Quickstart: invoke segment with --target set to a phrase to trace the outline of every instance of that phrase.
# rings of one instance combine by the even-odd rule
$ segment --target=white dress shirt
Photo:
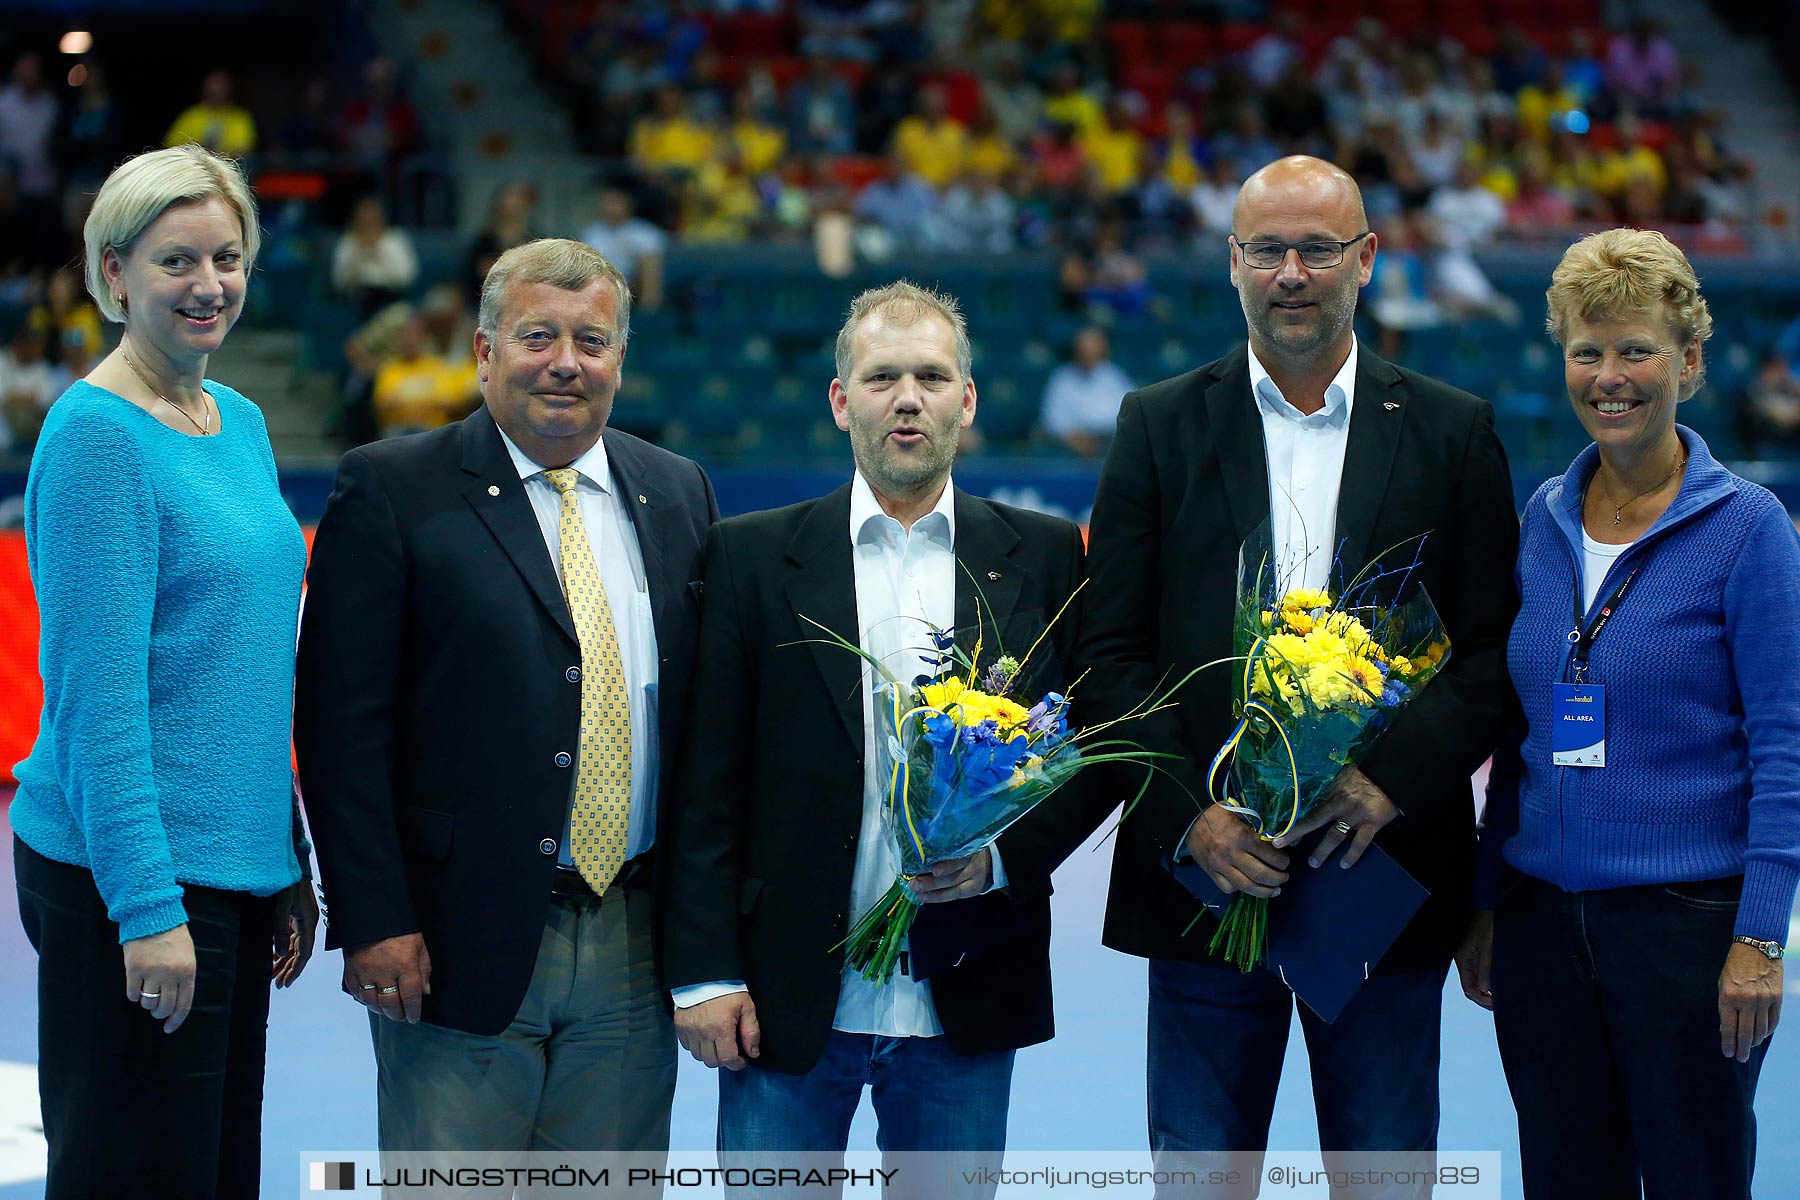
[[[852,546],[860,645],[904,683],[932,670],[925,659],[936,659],[930,629],[949,629],[954,625],[957,568],[954,547],[955,527],[953,487],[948,481],[934,509],[914,522],[910,531],[886,514],[859,471],[852,482],[849,531]],[[915,980],[899,969],[886,985],[873,983],[846,964],[832,1028],[844,1032],[897,1037],[942,1035],[928,981]],[[875,904],[895,881],[900,869],[898,853],[880,817],[886,791],[878,778],[873,705],[874,670],[863,663],[864,776],[861,819],[848,913],[853,921]],[[677,1007],[685,1008],[746,988],[742,981],[731,980],[676,988],[672,994]],[[1007,885],[997,846],[990,847],[990,891]]]
[[[1253,396],[1262,420],[1269,481],[1272,542],[1281,589],[1326,587],[1336,552],[1336,520],[1349,428],[1353,407],[1358,351],[1354,338],[1347,359],[1326,389],[1324,406],[1312,415],[1303,414],[1286,399],[1252,349],[1248,353]]]
[[[632,762],[631,804],[625,853],[628,859],[648,850],[655,840],[659,748],[657,697],[659,662],[651,602],[637,534],[610,471],[603,435],[592,448],[569,465],[578,472],[576,493],[585,532],[603,582],[618,639],[630,706]],[[562,497],[543,472],[503,431],[500,436],[518,472],[553,563],[561,577],[560,524]],[[566,814],[558,863],[570,867],[568,818]],[[579,766],[569,772],[571,801]]]

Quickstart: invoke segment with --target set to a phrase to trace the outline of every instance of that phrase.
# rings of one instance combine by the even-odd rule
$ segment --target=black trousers
[[[14,857],[22,922],[38,957],[39,1077],[44,1126],[49,1148],[46,1200],[85,1200],[137,1195],[226,1200],[259,1195],[262,1097],[272,954],[273,899],[188,885],[183,896],[197,959],[196,1002],[185,1023],[171,1035],[142,1008],[127,1001],[118,925],[109,918],[90,871],[44,858],[14,837]]]
[[[1492,971],[1498,1046],[1519,1119],[1524,1194],[1533,1200],[1749,1200],[1756,1142],[1753,1096],[1769,1042],[1763,1042],[1743,1065],[1721,1053],[1716,987],[1732,938],[1743,878],[1572,893],[1509,869],[1497,908]]]

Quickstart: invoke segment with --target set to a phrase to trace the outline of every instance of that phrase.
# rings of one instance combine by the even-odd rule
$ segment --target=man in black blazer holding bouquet
[[[919,648],[932,646],[931,628],[952,629],[965,650],[981,637],[984,668],[1000,647],[1019,657],[1050,627],[1035,657],[1055,669],[1037,678],[1057,691],[1073,680],[1074,608],[1051,624],[1080,585],[1084,543],[1073,523],[989,502],[956,489],[949,478],[960,435],[974,420],[977,400],[965,323],[953,300],[902,281],[858,296],[839,336],[830,400],[837,425],[851,435],[854,480],[821,499],[723,521],[708,537],[701,633],[684,762],[677,779],[663,936],[680,1042],[707,1066],[721,1066],[720,1148],[728,1163],[785,1151],[842,1152],[864,1085],[871,1085],[884,1150],[998,1153],[1003,1146],[1014,1050],[1053,1036],[1048,958],[1050,873],[1084,832],[1060,818],[1071,788],[1054,794],[987,849],[939,867],[913,884],[923,906],[911,936],[912,955],[885,985],[847,967],[842,944],[854,920],[895,881],[897,860],[878,815],[885,792],[875,775],[870,671],[851,650],[825,643],[827,629],[858,643],[905,683],[926,672]]]
[[[1082,660],[1089,720],[1122,714],[1167,678],[1231,654],[1240,544],[1268,518],[1291,586],[1325,586],[1336,556],[1351,574],[1384,553],[1404,568],[1425,535],[1419,572],[1452,640],[1451,660],[1314,815],[1273,847],[1230,811],[1206,806],[1206,767],[1232,727],[1232,669],[1205,670],[1183,689],[1178,704],[1138,728],[1146,746],[1180,754],[1119,829],[1104,936],[1107,946],[1149,959],[1149,1094],[1151,1148],[1158,1153],[1264,1151],[1294,1001],[1279,977],[1263,967],[1246,974],[1207,953],[1215,920],[1192,923],[1201,905],[1170,874],[1171,860],[1192,856],[1222,891],[1272,897],[1295,873],[1353,863],[1374,840],[1430,890],[1431,897],[1332,1026],[1302,1007],[1322,1144],[1326,1151],[1422,1151],[1436,1148],[1440,1004],[1447,966],[1466,920],[1475,843],[1470,775],[1490,753],[1506,692],[1504,648],[1515,606],[1516,515],[1507,465],[1487,402],[1380,360],[1357,344],[1352,325],[1359,288],[1370,280],[1377,249],[1354,180],[1321,160],[1292,156],[1261,169],[1242,186],[1230,241],[1230,270],[1247,318],[1250,343],[1195,371],[1126,396],[1094,506]]]

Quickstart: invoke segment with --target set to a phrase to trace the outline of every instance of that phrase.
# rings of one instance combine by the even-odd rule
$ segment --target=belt
[[[554,899],[585,899],[597,901],[601,899],[577,870],[558,864],[554,870],[551,891]],[[636,889],[647,885],[650,879],[650,870],[653,851],[646,851],[623,863],[612,885],[608,890],[609,895],[621,889]]]

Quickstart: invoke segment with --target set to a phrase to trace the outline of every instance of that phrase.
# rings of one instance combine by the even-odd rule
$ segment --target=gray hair
[[[220,199],[236,212],[242,229],[244,273],[247,277],[259,252],[261,239],[254,200],[238,163],[196,145],[188,144],[136,155],[116,168],[101,186],[84,227],[86,285],[101,314],[109,321],[122,324],[127,316],[105,279],[103,264],[106,248],[124,256],[142,232],[170,207],[178,203]]]
[[[495,338],[510,285],[543,283],[567,291],[583,291],[602,277],[612,282],[618,299],[618,336],[622,346],[630,339],[631,291],[622,273],[600,253],[585,243],[563,238],[545,238],[526,242],[503,253],[489,270],[481,290],[477,327],[490,338]]]
[[[899,324],[910,325],[933,315],[941,317],[954,333],[958,370],[964,383],[972,377],[972,351],[965,319],[956,298],[931,288],[921,287],[903,279],[882,287],[865,290],[854,298],[845,321],[836,338],[835,365],[838,378],[849,381],[853,368],[853,339],[863,320],[877,312],[890,313]]]

